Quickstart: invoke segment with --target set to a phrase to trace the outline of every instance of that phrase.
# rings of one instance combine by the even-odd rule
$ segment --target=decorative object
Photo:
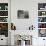
[[[11,30],[16,30],[16,26],[12,23],[11,24]]]
[[[38,16],[46,16],[46,11],[38,11]]]
[[[0,11],[0,16],[8,16],[8,11]]]
[[[45,15],[45,12],[42,12],[42,15]]]
[[[0,35],[5,35],[5,37],[8,37],[8,23],[0,23]]]
[[[38,10],[45,10],[46,8],[46,3],[38,3]]]
[[[8,10],[8,3],[0,3],[0,10]]]
[[[39,23],[38,26],[38,28],[46,28],[46,23]]]
[[[9,22],[7,21],[8,17],[0,17],[0,22]]]
[[[8,6],[5,6],[5,10],[8,10]]]
[[[22,35],[16,34],[15,37],[15,45],[18,46],[28,46],[32,45],[32,36],[30,35]]]
[[[0,9],[1,11],[1,7],[0,5]]]
[[[46,17],[38,17],[38,22],[46,22]]]
[[[29,14],[28,11],[20,10],[19,11],[18,9],[17,14],[18,19],[28,19],[29,18]]]
[[[39,37],[46,37],[46,29],[39,29]]]
[[[35,27],[32,25],[30,27],[29,25],[29,30],[34,30]]]

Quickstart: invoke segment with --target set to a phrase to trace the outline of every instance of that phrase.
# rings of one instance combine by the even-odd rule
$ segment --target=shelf
[[[7,10],[0,10],[1,11],[9,11]]]
[[[46,17],[46,15],[42,16],[37,16],[40,17]]]
[[[1,17],[9,17],[7,16],[0,16]]]
[[[46,23],[46,22],[37,22],[40,23]]]
[[[46,29],[46,28],[37,28],[40,29]]]
[[[40,11],[46,11],[46,10],[37,10]]]
[[[9,23],[7,22],[0,22],[1,23]]]

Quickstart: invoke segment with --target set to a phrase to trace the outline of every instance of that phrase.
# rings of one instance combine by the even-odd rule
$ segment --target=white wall
[[[30,0],[14,0],[11,2],[11,15],[12,16],[11,18],[13,23],[16,25],[17,30],[27,30],[29,28],[29,26],[31,26],[32,24],[35,25],[35,22],[37,23],[36,21],[37,21],[37,16],[36,15],[37,13],[36,13],[38,11],[36,10],[37,8],[36,6],[38,5],[36,4],[37,2],[36,3]],[[17,19],[17,10],[27,10],[29,12],[29,19]],[[33,3],[32,2],[33,2]],[[35,12],[35,13],[34,12]],[[34,15],[35,14],[35,15]],[[36,18],[36,19],[35,18]],[[36,21],[35,20],[36,20]]]
[[[13,22],[16,26],[17,30],[27,30],[25,29],[30,28],[28,27],[32,25],[33,24],[37,29],[37,25],[38,21],[37,22],[38,10],[37,12],[38,8],[38,3],[42,2],[45,3],[46,1],[46,0],[11,0],[11,22]],[[27,10],[29,13],[29,19],[18,19],[17,16],[17,10]]]
[[[38,23],[38,19],[37,21],[38,17],[37,19],[38,15],[38,3],[41,3],[39,2],[44,3],[46,2],[46,0],[11,0],[11,22],[13,22],[16,26],[17,30],[23,30],[27,30],[29,26],[33,24],[35,26],[35,30],[36,34],[32,33],[34,34],[34,36],[38,36],[38,29],[37,31]],[[21,10],[20,9],[29,11],[29,17],[30,15],[29,19],[17,19],[17,10]],[[37,41],[34,37],[33,40],[33,45],[36,46],[41,46],[37,44],[40,43],[38,44],[42,43],[43,45],[43,40],[40,40],[43,38],[39,38],[35,37],[37,38]],[[18,32],[19,32],[20,31],[18,31]]]

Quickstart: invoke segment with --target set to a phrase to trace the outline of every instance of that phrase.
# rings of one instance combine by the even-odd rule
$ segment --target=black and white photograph
[[[18,10],[17,13],[17,18],[20,19],[28,19],[29,17],[29,12],[27,11],[22,10]]]

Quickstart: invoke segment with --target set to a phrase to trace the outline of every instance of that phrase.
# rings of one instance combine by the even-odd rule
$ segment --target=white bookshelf
[[[41,33],[40,35],[40,31],[43,31],[41,32],[45,31],[46,33],[46,3],[39,3],[38,6],[38,27],[39,37],[45,37],[46,37],[46,35]],[[41,10],[41,8],[42,8],[42,9]],[[44,35],[45,36],[43,36],[43,35]]]
[[[5,30],[6,32],[7,30],[7,32],[4,33],[4,32],[3,33],[6,35],[4,36],[8,38],[8,24],[9,23],[8,20],[9,20],[8,15],[8,3],[0,3],[0,26],[2,27],[0,27],[3,31]],[[4,25],[5,29],[2,28]],[[1,31],[0,33],[1,35]],[[2,35],[3,35],[3,34],[2,33]]]
[[[8,18],[8,14],[7,13],[8,13],[8,10],[5,10],[5,9],[4,10],[2,6],[3,6],[3,4],[7,4],[8,5],[8,2],[6,1],[6,3],[5,2],[4,0],[0,0],[0,7],[2,8],[0,9],[0,28],[1,28],[0,31],[2,31],[5,34],[1,34],[1,32],[0,32],[0,35],[1,37],[0,37],[0,45],[8,45],[8,24],[9,22],[8,21],[1,21],[4,20],[5,18],[7,18],[7,20],[10,19]],[[5,29],[3,29],[1,25],[3,25],[4,24],[4,27],[5,27],[5,25],[7,25]],[[5,15],[5,12],[7,12]],[[2,14],[1,12],[3,12]],[[3,39],[2,41],[1,39]],[[5,7],[5,6],[4,6]],[[4,19],[3,18],[4,18]],[[1,30],[2,29],[2,30]],[[4,31],[5,30],[5,31]],[[4,32],[5,32],[5,33]],[[3,35],[3,36],[2,35]]]

